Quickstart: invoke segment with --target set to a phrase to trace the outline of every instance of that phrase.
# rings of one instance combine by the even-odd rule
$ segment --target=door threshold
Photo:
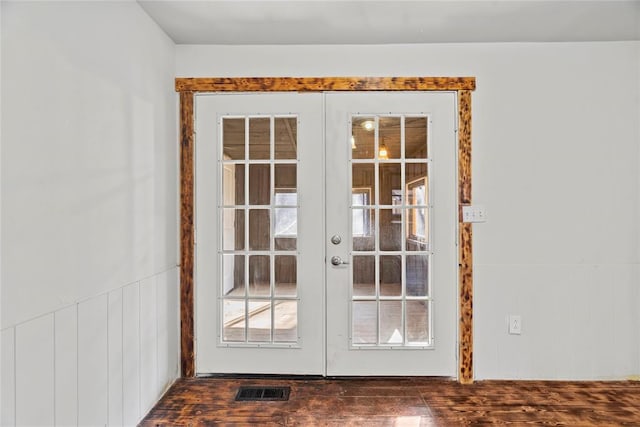
[[[207,374],[196,374],[196,378],[208,378],[231,379],[260,379],[283,380],[317,380],[326,379],[327,377],[320,375],[311,375],[289,374],[263,374],[231,373],[209,373]]]
[[[335,376],[313,375],[289,374],[274,374],[220,373],[209,373],[207,374],[196,374],[196,378],[240,379],[256,379],[279,380],[387,380],[410,379],[430,379],[438,381],[457,381],[457,378],[448,376],[381,376],[377,375],[367,376]]]

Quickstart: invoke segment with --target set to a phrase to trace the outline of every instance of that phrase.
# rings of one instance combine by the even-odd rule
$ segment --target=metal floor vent
[[[290,391],[290,387],[257,387],[241,386],[236,395],[235,401],[285,401],[289,400]]]

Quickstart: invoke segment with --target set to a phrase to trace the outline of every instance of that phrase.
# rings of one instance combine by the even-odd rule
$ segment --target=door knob
[[[331,264],[335,266],[350,264],[347,262],[342,260],[340,256],[333,256],[331,259]]]
[[[341,243],[341,236],[337,235],[332,236],[330,240],[334,245],[337,245]]]

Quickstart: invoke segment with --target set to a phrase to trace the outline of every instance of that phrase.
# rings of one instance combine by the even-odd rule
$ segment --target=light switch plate
[[[463,222],[468,223],[477,223],[486,222],[486,211],[483,205],[470,205],[468,206],[462,206],[462,218]]]

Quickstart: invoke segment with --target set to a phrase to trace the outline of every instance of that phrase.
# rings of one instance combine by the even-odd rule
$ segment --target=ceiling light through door
[[[388,151],[386,146],[383,142],[379,147],[379,151],[378,155],[379,159],[387,160],[389,159],[388,155]]]
[[[372,131],[375,127],[375,122],[372,120],[367,120],[363,121],[361,126],[367,131]]]

